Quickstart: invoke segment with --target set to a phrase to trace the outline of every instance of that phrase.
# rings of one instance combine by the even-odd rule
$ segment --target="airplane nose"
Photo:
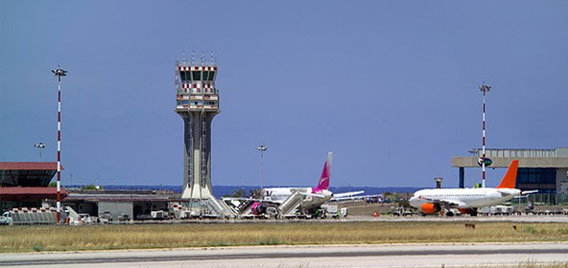
[[[416,203],[417,202],[417,198],[413,196],[413,198],[412,196],[409,200],[409,203],[412,205]]]

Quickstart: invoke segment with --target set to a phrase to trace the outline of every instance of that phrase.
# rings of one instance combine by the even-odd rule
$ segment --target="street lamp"
[[[263,145],[261,145],[257,147],[257,150],[260,152],[261,156],[261,167],[260,186],[262,192],[263,186],[263,175],[264,157],[264,153],[267,149],[267,147]]]
[[[57,77],[58,83],[58,115],[57,132],[58,130],[57,139],[57,193],[56,197],[57,211],[57,223],[60,224],[61,214],[61,156],[61,77],[66,76],[67,72],[58,66],[59,68],[51,70],[53,74]]]
[[[40,142],[36,144],[35,143],[34,147],[39,149],[40,162],[42,159],[42,150],[47,146],[42,142]]]

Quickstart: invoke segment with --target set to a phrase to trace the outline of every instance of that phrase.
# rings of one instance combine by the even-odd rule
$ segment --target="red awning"
[[[0,187],[0,199],[7,201],[17,201],[34,200],[51,199],[56,200],[57,190],[55,187]],[[62,199],[68,196],[68,194],[66,190],[62,188],[61,191],[61,197]]]
[[[56,170],[57,168],[57,162],[0,162],[0,170]],[[61,169],[63,169],[63,166],[61,166]]]

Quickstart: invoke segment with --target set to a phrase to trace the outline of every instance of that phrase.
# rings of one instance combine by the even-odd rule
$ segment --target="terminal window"
[[[182,81],[185,81],[190,80],[189,77],[189,73],[184,71],[180,71],[180,77]]]
[[[556,168],[519,168],[517,176],[517,184],[556,184]]]
[[[201,80],[201,71],[194,71],[192,72],[193,78],[193,80]]]

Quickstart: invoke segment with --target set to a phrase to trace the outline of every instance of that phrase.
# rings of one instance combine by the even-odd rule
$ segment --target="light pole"
[[[482,93],[483,98],[482,113],[482,157],[481,161],[482,169],[482,188],[485,188],[486,172],[486,162],[485,164],[486,156],[486,150],[485,146],[486,138],[486,122],[485,124],[486,118],[486,93],[490,91],[491,88],[492,87],[484,84],[482,84],[479,88]]]
[[[263,145],[261,145],[257,147],[257,150],[260,152],[261,156],[261,169],[260,184],[261,192],[263,188],[263,175],[264,157],[264,153],[267,149],[267,147]]]
[[[35,143],[34,147],[39,149],[40,162],[42,159],[42,149],[43,149],[47,146],[42,142],[40,142],[36,144]]]
[[[57,192],[56,196],[57,212],[57,222],[59,225],[61,218],[61,160],[61,77],[66,75],[68,71],[61,69],[58,65],[58,68],[51,70],[53,74],[57,77],[58,85],[58,115],[57,132],[58,130],[57,139]]]

